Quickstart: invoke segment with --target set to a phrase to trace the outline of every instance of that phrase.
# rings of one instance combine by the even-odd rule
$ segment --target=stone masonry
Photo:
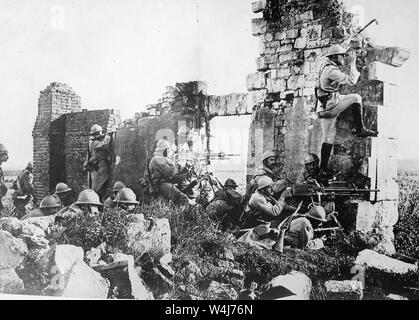
[[[250,130],[248,165],[248,178],[252,176],[255,169],[261,165],[260,158],[265,149],[276,149],[281,165],[281,174],[297,181],[301,181],[304,170],[303,157],[310,152],[320,155],[322,132],[319,119],[315,117],[315,100],[314,89],[318,81],[319,65],[322,58],[331,44],[342,43],[357,31],[358,27],[352,24],[352,17],[337,0],[300,1],[294,0],[263,0],[252,3],[252,11],[263,15],[252,20],[252,33],[260,39],[259,51],[260,55],[256,60],[257,72],[247,76],[247,85],[254,109],[253,120]],[[390,123],[395,106],[391,98],[396,86],[387,79],[381,78],[381,71],[385,64],[399,68],[410,55],[405,49],[376,46],[371,40],[359,36],[347,42],[345,46],[358,51],[357,68],[362,73],[358,85],[344,88],[342,93],[358,93],[362,96],[367,127],[379,130],[378,138],[361,139],[354,136],[353,121],[350,109],[338,116],[337,133],[331,165],[334,170],[342,173],[342,177],[354,183],[359,187],[367,187],[381,191],[371,195],[368,215],[360,210],[351,213],[360,219],[355,223],[358,230],[378,233],[384,239],[379,249],[390,253],[395,250],[391,243],[393,225],[397,222],[397,210],[398,188],[395,180],[397,173],[395,154],[397,137]]]
[[[62,83],[54,82],[42,91],[38,103],[38,114],[33,131],[34,147],[34,185],[38,199],[42,198],[53,191],[58,182],[66,182],[72,186],[76,192],[80,191],[87,183],[86,173],[81,169],[86,155],[88,134],[92,125],[97,123],[108,129],[112,127],[116,128],[120,122],[118,113],[113,110],[103,110],[89,111],[81,109],[81,98],[67,85]]]

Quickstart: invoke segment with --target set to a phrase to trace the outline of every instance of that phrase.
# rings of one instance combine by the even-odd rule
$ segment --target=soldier
[[[104,208],[113,208],[117,205],[116,204],[114,201],[116,196],[121,189],[125,188],[125,187],[124,183],[120,181],[116,181],[113,187],[112,192],[106,200],[105,200],[104,204]]]
[[[257,169],[254,176],[253,176],[246,189],[246,193],[244,199],[244,203],[247,203],[254,192],[258,189],[259,181],[262,177],[266,176],[272,179],[273,183],[280,179],[273,170],[277,164],[277,157],[275,151],[271,150],[267,150],[269,151],[265,151],[262,157],[263,167]]]
[[[33,166],[31,162],[29,162],[26,167],[18,176],[14,182],[12,187],[16,190],[13,194],[13,203],[15,207],[17,213],[17,217],[20,218],[26,215],[26,206],[32,198],[35,206],[36,202],[36,198],[34,197],[33,178]]]
[[[301,249],[316,250],[323,248],[326,237],[314,239],[314,228],[316,228],[326,221],[326,215],[324,209],[320,207],[313,206],[307,214],[305,215],[296,216],[291,222],[290,227],[285,233],[284,238],[284,246]],[[272,224],[262,224],[264,225],[259,225],[249,230],[238,239],[239,242],[246,243],[250,245],[261,249],[276,250],[279,243],[280,227],[273,227]]]
[[[3,208],[3,204],[2,199],[7,193],[8,189],[5,183],[3,171],[1,167],[1,166],[3,162],[7,162],[8,158],[8,151],[4,146],[3,144],[0,144],[0,212]]]
[[[23,220],[35,217],[40,217],[53,215],[58,212],[61,208],[62,205],[60,200],[56,197],[53,195],[47,195],[40,203],[40,207],[35,209],[34,209],[27,214],[23,217],[20,219]]]
[[[313,180],[318,181],[319,179],[320,172],[320,168],[319,164],[320,162],[318,156],[312,153],[310,153],[305,157],[304,161],[306,170],[304,174],[304,179],[307,183]]]
[[[86,189],[79,193],[77,201],[69,206],[62,209],[56,214],[55,221],[56,223],[65,224],[65,222],[81,216],[90,214],[95,215],[99,215],[101,210],[103,206],[100,200],[98,194],[94,190],[90,189]]]
[[[244,228],[251,228],[256,226],[263,222],[272,221],[274,220],[281,221],[291,214],[293,209],[286,205],[285,199],[291,195],[290,187],[283,190],[278,201],[273,197],[275,193],[273,189],[274,183],[271,178],[264,176],[258,180],[258,189],[252,196],[249,201],[245,210],[245,217]]]
[[[349,74],[345,74],[338,69],[345,64],[344,56],[347,51],[341,46],[337,44],[330,47],[325,60],[320,70],[318,87],[316,91],[318,99],[321,103],[321,110],[317,114],[320,119],[323,132],[323,142],[321,150],[321,158],[320,167],[323,178],[323,182],[327,183],[325,175],[327,171],[328,163],[335,139],[336,133],[336,122],[339,114],[351,106],[355,125],[358,137],[366,137],[375,136],[378,134],[365,128],[363,120],[363,110],[362,99],[359,94],[339,95],[340,85],[356,85],[360,75],[356,67],[356,53],[352,51],[349,55]]]
[[[61,182],[56,185],[54,196],[55,196],[58,200],[61,206],[61,207],[65,207],[70,205],[70,204],[74,202],[73,195],[73,190],[65,183]]]
[[[233,179],[227,179],[224,185],[224,189],[221,189],[216,191],[213,199],[206,209],[206,211],[212,218],[220,223],[221,230],[225,230],[229,227],[233,225],[237,225],[241,213],[242,207],[242,196],[235,190],[238,186]]]
[[[120,208],[126,212],[127,214],[132,213],[136,210],[135,209],[139,203],[136,199],[136,196],[132,189],[128,188],[122,188],[118,193],[113,201],[116,207]]]
[[[324,208],[320,206],[312,206],[309,212],[304,216],[299,216],[292,220],[289,230],[285,233],[284,242],[285,246],[289,245],[293,248],[304,249],[308,249],[315,250],[323,248],[326,238],[324,235],[322,238],[314,239],[314,229],[318,228],[322,223],[327,222],[326,218],[326,214]]]
[[[185,205],[189,203],[188,197],[177,188],[174,183],[177,178],[176,174],[175,163],[167,157],[170,144],[165,140],[160,140],[157,144],[155,151],[149,165],[150,182],[152,183],[153,190],[167,200],[170,200],[174,203],[180,205]]]
[[[105,135],[101,126],[96,124],[91,128],[87,154],[87,158],[84,164],[84,168],[88,173],[88,182],[89,188],[93,189],[99,196],[101,200],[104,200],[108,195],[110,187],[110,176],[112,163],[111,154],[112,131]]]

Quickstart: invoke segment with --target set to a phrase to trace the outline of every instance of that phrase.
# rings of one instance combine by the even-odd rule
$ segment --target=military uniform
[[[26,206],[30,201],[33,196],[34,191],[33,186],[33,174],[29,170],[25,169],[19,175],[16,180],[17,190],[13,194],[13,203],[16,209],[19,218],[23,217],[26,213]]]
[[[159,194],[164,198],[171,201],[176,204],[182,205],[188,203],[188,199],[186,195],[179,190],[173,183],[172,180],[176,172],[175,166],[174,162],[163,155],[163,150],[156,149],[149,164],[149,168],[150,176],[149,178],[155,192]]]
[[[266,176],[271,178],[273,182],[275,182],[279,180],[279,178],[275,172],[265,166],[261,167],[261,168],[257,169],[254,175],[249,183],[246,188],[246,193],[244,198],[246,203],[247,202],[248,202],[257,189],[259,185],[259,181],[262,177]]]
[[[284,241],[284,246],[289,246],[293,248],[311,250],[317,250],[323,248],[324,246],[323,240],[319,239],[314,239],[314,230],[309,220],[303,216],[299,216],[291,221],[290,228],[285,232]],[[272,250],[279,239],[280,232],[279,232],[278,228],[273,228],[268,225],[260,225],[248,231],[238,239],[239,242],[246,243],[256,248]]]
[[[294,248],[303,249],[308,249],[315,250],[320,249],[324,247],[324,242],[320,239],[314,239],[314,231],[312,226],[310,222],[307,218],[301,216],[294,219],[291,223],[289,230],[285,233],[284,242],[285,247],[288,245]]]
[[[257,220],[269,221],[276,220],[283,220],[287,216],[284,209],[286,205],[285,201],[279,200],[275,203],[269,200],[262,194],[257,190],[251,197],[247,206],[245,210],[245,227],[250,228],[256,226],[261,223]]]
[[[110,190],[110,171],[109,150],[111,142],[111,135],[107,135],[102,139],[98,139],[92,136],[89,141],[89,149],[90,157],[87,161],[93,166],[93,170],[89,171],[88,174],[89,188],[94,190],[101,198],[107,194]]]
[[[229,224],[238,224],[238,220],[240,216],[241,210],[242,196],[238,192],[231,188],[225,188],[226,191],[222,190],[218,190],[215,194],[213,199],[206,209],[206,212],[215,220],[220,222],[222,229],[227,228]]]
[[[321,97],[330,93],[331,95],[325,106],[321,110],[319,114],[321,117],[321,125],[323,130],[324,142],[330,144],[334,144],[336,133],[336,122],[339,114],[355,103],[362,104],[362,97],[358,94],[340,95],[339,90],[341,85],[355,85],[359,79],[360,73],[351,64],[351,67],[348,74],[343,73],[334,62],[326,58],[321,67],[321,73],[319,79],[319,96]]]
[[[1,167],[0,168],[0,210],[4,209],[3,208],[3,204],[2,199],[5,195],[6,196],[8,189],[5,183],[5,181],[3,171]]]

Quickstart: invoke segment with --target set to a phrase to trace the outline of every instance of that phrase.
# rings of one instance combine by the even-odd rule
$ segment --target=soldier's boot
[[[333,149],[333,144],[325,143],[322,144],[321,153],[320,171],[319,178],[319,182],[325,186],[329,185],[328,173],[327,172],[328,164],[332,149]]]
[[[357,138],[358,137],[364,138],[369,137],[376,137],[378,133],[372,130],[366,129],[364,124],[363,117],[363,108],[361,104],[356,103],[352,105],[352,110],[354,122],[355,124]]]

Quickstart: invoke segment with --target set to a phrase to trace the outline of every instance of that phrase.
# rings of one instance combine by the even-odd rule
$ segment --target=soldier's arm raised
[[[355,85],[358,81],[360,74],[356,68],[356,64],[351,62],[349,74],[346,74],[339,70],[339,68],[335,66],[330,66],[329,73],[329,77],[332,81],[336,82],[341,85]]]
[[[255,209],[259,211],[261,211],[268,215],[274,216],[275,217],[280,215],[285,205],[285,203],[281,201],[278,201],[278,203],[274,205],[273,205],[264,199],[265,200],[259,199],[256,200],[258,201],[252,201],[251,206]]]

